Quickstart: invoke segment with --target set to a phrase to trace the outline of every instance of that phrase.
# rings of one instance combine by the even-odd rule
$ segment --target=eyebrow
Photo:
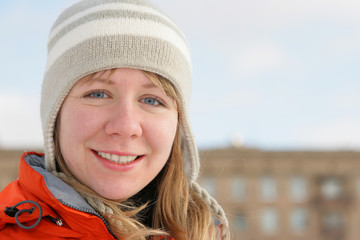
[[[159,88],[153,83],[146,83],[141,86],[148,89],[155,88]]]
[[[91,85],[98,81],[102,83],[110,85],[114,85],[115,84],[111,79],[105,78],[95,78],[92,77],[88,78],[84,78],[82,83],[80,84],[81,86],[86,84],[90,84]]]
[[[113,81],[109,78],[99,78],[95,80],[109,85],[114,85],[115,84],[114,81]]]
[[[98,80],[97,78],[97,81],[110,85],[115,85],[115,82],[110,79],[103,78],[99,78]],[[158,88],[155,84],[151,82],[152,83],[147,83],[140,85],[144,88],[149,89]]]
[[[115,82],[109,78],[96,78],[96,80],[95,81],[91,81],[95,79],[91,78],[91,79],[87,79],[84,83],[85,84],[88,82],[92,83],[91,84],[96,82],[98,81],[105,84],[110,85],[115,85]],[[150,89],[157,88],[159,87],[154,84],[155,83],[149,82],[151,83],[145,83],[141,85],[143,88]]]

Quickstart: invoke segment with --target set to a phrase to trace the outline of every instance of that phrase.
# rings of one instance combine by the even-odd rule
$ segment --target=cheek
[[[63,109],[65,110],[61,112],[60,119],[60,128],[59,126],[60,142],[63,147],[65,143],[69,143],[70,146],[72,141],[73,142],[78,141],[84,137],[82,135],[86,132],[82,131],[86,128],[87,123],[84,118],[84,117],[85,116],[78,112],[74,112],[70,110],[67,109]]]
[[[100,123],[99,115],[96,119],[94,114],[84,108],[77,107],[75,104],[67,104],[65,103],[60,111],[59,138],[61,151],[66,161],[67,160],[72,161],[73,158],[78,159],[78,155],[84,154],[85,149],[86,143],[97,130]]]
[[[150,139],[151,137],[150,142],[152,142],[154,148],[160,152],[168,157],[170,153],[176,133],[178,121],[177,120],[177,115],[172,117],[165,120],[159,121],[155,124],[148,128],[152,130],[149,133]]]
[[[70,141],[80,140],[85,138],[91,134],[91,130],[95,130],[96,126],[100,124],[101,119],[99,118],[99,114],[93,114],[89,111],[83,108],[79,108],[71,106],[64,105],[60,113],[60,138],[68,138],[65,140]]]

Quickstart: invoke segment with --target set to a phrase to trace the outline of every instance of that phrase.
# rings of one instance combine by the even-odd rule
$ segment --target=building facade
[[[202,161],[200,182],[223,207],[229,219],[233,239],[248,240],[301,240],[356,240],[360,239],[360,152],[267,152],[255,150],[236,148],[202,151],[200,155]]]
[[[229,219],[231,231],[234,240],[360,240],[360,152],[273,152],[239,148],[223,149],[200,151],[201,167],[200,182],[223,207]],[[9,182],[16,179],[19,160],[22,152],[16,151],[0,151],[0,190],[4,188]]]

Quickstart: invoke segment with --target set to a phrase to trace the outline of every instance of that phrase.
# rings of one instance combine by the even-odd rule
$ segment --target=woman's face
[[[173,98],[169,97],[159,88],[140,70],[119,68],[109,77],[110,71],[106,71],[98,80],[88,80],[87,76],[76,83],[65,100],[60,111],[59,138],[61,151],[67,166],[74,176],[81,182],[105,198],[114,199],[127,199],[138,192],[154,179],[164,166],[169,157],[176,132],[178,121],[178,115],[177,106]],[[94,77],[98,77],[101,73],[97,73]]]

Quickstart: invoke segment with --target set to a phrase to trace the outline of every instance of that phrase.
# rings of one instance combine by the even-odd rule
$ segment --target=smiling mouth
[[[103,158],[108,160],[114,163],[121,164],[127,164],[134,161],[140,157],[141,156],[121,156],[114,154],[100,152],[96,152],[97,154]]]

